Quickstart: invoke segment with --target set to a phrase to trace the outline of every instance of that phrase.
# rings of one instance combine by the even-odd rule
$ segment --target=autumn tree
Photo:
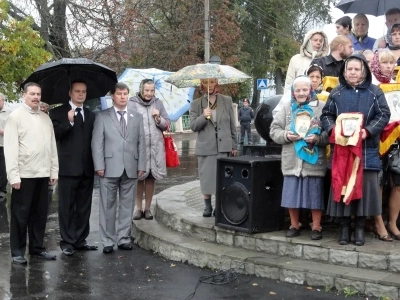
[[[0,57],[0,91],[8,96],[12,100],[19,98],[17,94],[19,85],[24,80],[40,65],[50,59],[51,54],[44,50],[44,42],[39,33],[32,29],[33,21],[31,17],[21,21],[16,20],[8,16],[9,7],[7,1],[0,0],[0,50],[2,54]]]

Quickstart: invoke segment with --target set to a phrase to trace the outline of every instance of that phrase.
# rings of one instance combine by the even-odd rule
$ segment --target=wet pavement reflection
[[[76,251],[72,257],[67,257],[61,254],[59,247],[59,236],[57,212],[57,189],[53,194],[53,200],[49,214],[45,238],[45,245],[48,251],[57,255],[57,261],[43,261],[26,257],[28,261],[28,266],[12,265],[9,246],[9,212],[10,204],[9,193],[6,202],[0,203],[0,300],[21,299],[71,299],[75,300],[98,299],[184,299],[193,292],[199,277],[212,274],[211,270],[198,268],[182,263],[168,261],[157,255],[143,250],[136,246],[132,251],[125,251],[117,250],[111,255],[104,255],[101,250],[98,228],[98,188],[95,186],[91,218],[91,232],[87,242],[99,246],[99,251],[92,251],[86,252]],[[285,289],[285,299],[299,299],[299,292],[307,293],[307,299],[336,299],[341,298],[333,294],[320,293],[307,291],[302,291],[305,287],[267,280],[263,278],[251,277],[243,277],[239,288],[234,288],[230,285],[217,286],[201,285],[198,290],[195,299],[264,299],[270,290]],[[179,151],[181,165],[177,168],[168,170],[168,176],[165,180],[157,182],[156,193],[175,185],[184,183],[198,179],[197,170],[197,159],[194,154],[195,144],[195,134],[191,133],[175,134],[174,139]],[[263,140],[254,132],[253,141],[262,144]]]

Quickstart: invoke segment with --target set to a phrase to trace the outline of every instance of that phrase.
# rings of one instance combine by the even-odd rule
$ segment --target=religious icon
[[[306,135],[310,127],[311,121],[310,115],[307,113],[300,113],[296,115],[295,124],[295,128],[296,132],[300,137],[305,138]]]
[[[357,128],[358,124],[358,120],[355,118],[344,118],[342,121],[342,127],[343,135],[347,137],[349,137],[353,135]]]

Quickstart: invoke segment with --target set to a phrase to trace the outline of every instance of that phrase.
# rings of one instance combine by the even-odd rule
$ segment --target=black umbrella
[[[87,87],[87,94],[86,99],[90,99],[105,96],[117,82],[116,72],[104,65],[97,63],[85,58],[64,58],[57,61],[44,64],[37,68],[21,85],[21,89],[28,82],[34,82],[40,84],[42,88],[42,95],[41,100],[49,104],[65,103],[70,99],[69,95],[70,85],[71,81],[78,79],[86,81]]]
[[[400,1],[396,0],[341,0],[335,7],[341,10],[345,13],[362,13],[376,16],[380,16],[385,14],[387,10],[393,8],[398,7]]]

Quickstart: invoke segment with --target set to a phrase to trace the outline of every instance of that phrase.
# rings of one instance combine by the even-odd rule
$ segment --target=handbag
[[[399,174],[400,174],[400,147],[398,144],[397,147],[394,148],[389,152],[388,157],[388,169],[393,172]]]
[[[163,133],[164,142],[165,146],[165,152],[166,166],[169,168],[174,168],[179,166],[180,164],[179,158],[176,145],[175,145],[171,132],[170,133],[169,130],[165,133]]]

